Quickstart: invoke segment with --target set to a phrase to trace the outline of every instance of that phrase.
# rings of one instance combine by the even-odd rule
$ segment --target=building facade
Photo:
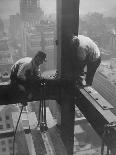
[[[56,28],[55,23],[50,23],[44,24],[42,23],[37,26],[33,27],[26,33],[26,37],[24,38],[26,38],[25,43],[26,44],[27,56],[29,56],[33,57],[36,53],[37,51],[41,50],[45,52],[47,56],[47,62],[41,65],[41,67],[42,71],[47,70],[57,69],[56,68],[56,63],[57,59],[56,48],[55,42],[56,34]]]
[[[27,26],[32,26],[38,24],[40,20],[44,15],[44,14],[40,7],[40,0],[21,0],[20,3],[20,14],[21,18],[25,23],[26,21]]]
[[[14,112],[18,111],[17,107],[14,105],[8,105],[6,106],[0,106],[0,132],[1,136],[4,132],[4,134],[7,134],[13,131],[14,127],[13,125],[12,112]],[[0,136],[3,138],[0,138],[0,155],[12,155],[13,151],[13,138],[12,136],[6,137],[4,137]],[[16,149],[15,150],[16,152]]]

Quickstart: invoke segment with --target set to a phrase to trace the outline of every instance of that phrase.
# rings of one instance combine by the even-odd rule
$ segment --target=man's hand
[[[78,36],[73,36],[72,41],[73,46],[77,48],[79,47],[79,41]]]

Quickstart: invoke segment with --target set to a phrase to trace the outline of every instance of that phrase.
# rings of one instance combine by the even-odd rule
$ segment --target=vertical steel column
[[[75,56],[72,50],[71,41],[72,35],[78,35],[79,17],[79,0],[57,0],[57,38],[58,42],[57,51],[58,61],[57,66],[58,70],[60,73],[60,77],[63,78],[71,79],[74,78],[74,71],[75,73],[74,62]]]
[[[61,79],[62,83],[61,97],[60,101],[61,105],[61,133],[62,139],[69,155],[73,155],[74,134],[74,120],[75,114],[74,95],[74,82],[73,82],[75,78],[75,66],[74,62],[75,58],[75,55],[72,50],[71,40],[73,35],[78,35],[79,17],[79,0],[57,0],[57,44],[58,42],[57,51],[58,60],[57,63],[57,67],[59,74],[59,78]]]

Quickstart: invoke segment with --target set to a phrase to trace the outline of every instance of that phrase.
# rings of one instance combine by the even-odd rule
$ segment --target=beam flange
[[[113,154],[114,155],[115,155],[116,151],[116,118],[115,114],[112,113],[110,109],[103,109],[91,95],[86,91],[87,89],[85,88],[77,87],[76,92],[76,104],[77,106],[80,110],[91,125],[94,129],[104,141],[105,143],[109,148]],[[100,99],[100,93],[99,95],[99,101]],[[108,126],[109,126],[109,128],[105,128]],[[102,95],[101,98],[102,100]],[[105,131],[107,130],[108,132]]]

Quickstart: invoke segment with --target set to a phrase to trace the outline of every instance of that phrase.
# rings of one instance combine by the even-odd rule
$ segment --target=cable
[[[45,90],[46,83],[44,81],[43,88],[43,101],[44,113],[44,121],[46,125],[46,105],[45,101],[46,91],[45,93],[46,88]]]
[[[39,110],[38,119],[38,123],[37,125],[38,127],[41,123],[41,121],[44,122],[44,111],[43,98],[43,85],[44,87],[43,82],[41,82],[40,96],[41,97],[39,106]]]
[[[101,155],[105,154],[104,153],[104,144],[105,146],[104,141],[102,138],[101,150]]]
[[[46,118],[46,109],[45,96],[46,96],[45,89],[46,84],[44,78],[42,82],[41,82],[40,97],[41,97],[40,102],[39,108],[38,121],[37,127],[40,126],[40,131],[43,132],[47,131],[48,130]]]
[[[39,108],[38,119],[38,121],[37,128],[40,124],[40,120],[41,114],[41,105],[42,107],[41,103],[41,99],[40,101]]]
[[[21,109],[18,120],[16,126],[15,130],[14,131],[13,146],[13,155],[15,155],[15,142],[16,134],[19,123],[21,116],[24,106],[23,104],[21,108]]]
[[[31,127],[29,121],[29,114],[28,116],[29,112],[27,108],[26,110],[27,116],[29,128],[29,132],[31,132]]]

